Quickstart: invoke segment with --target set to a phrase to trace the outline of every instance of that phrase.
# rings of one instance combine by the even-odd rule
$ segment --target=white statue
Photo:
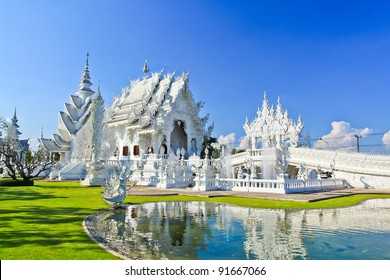
[[[301,180],[305,180],[307,176],[306,172],[306,168],[304,163],[300,163],[297,176],[297,179]]]
[[[196,155],[198,151],[197,144],[197,142],[195,138],[193,138],[192,140],[191,138],[191,143],[190,154],[194,154]]]
[[[116,169],[113,173],[109,175],[102,187],[103,187],[103,198],[104,202],[110,206],[115,208],[123,206],[123,202],[126,197],[126,190],[127,192],[126,185],[128,180],[132,174],[132,171],[127,168],[126,165],[122,165],[120,169]]]

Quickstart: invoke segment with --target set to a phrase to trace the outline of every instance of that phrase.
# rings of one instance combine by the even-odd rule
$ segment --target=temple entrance
[[[170,145],[171,149],[175,154],[179,148],[180,151],[183,147],[187,153],[187,135],[185,131],[185,123],[182,121],[178,120],[176,121],[175,121],[173,129],[171,133],[170,141]]]
[[[160,148],[160,155],[166,155],[168,152],[167,145],[166,144],[162,144]]]

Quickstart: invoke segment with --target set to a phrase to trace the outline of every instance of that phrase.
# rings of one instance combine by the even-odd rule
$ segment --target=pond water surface
[[[297,210],[278,210],[249,208],[206,202],[162,202],[128,206],[127,208],[100,212],[87,218],[87,228],[90,234],[114,251],[128,258],[143,259],[197,259],[202,260],[211,259],[215,260],[230,259],[240,260],[251,259],[268,259],[272,260],[309,259],[333,260],[342,259],[390,259],[390,199],[376,199],[366,201],[356,206],[335,209]]]

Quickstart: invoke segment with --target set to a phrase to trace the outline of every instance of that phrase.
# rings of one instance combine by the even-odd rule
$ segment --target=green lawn
[[[82,222],[85,217],[97,211],[109,208],[103,202],[100,195],[101,187],[81,187],[79,183],[69,182],[43,182],[37,181],[35,186],[0,186],[0,259],[52,259],[56,260],[67,259],[82,260],[91,259],[95,260],[104,259],[118,259],[112,255],[106,252],[88,238],[82,227]],[[366,199],[381,197],[390,198],[390,195],[356,195],[347,197],[332,199],[313,203],[280,201],[261,199],[231,197],[209,198],[203,198],[186,196],[140,197],[130,196],[126,198],[126,203],[139,203],[159,201],[186,200],[196,200],[227,203],[250,207],[273,208],[331,208],[352,205]]]
[[[36,182],[36,186],[26,187],[0,187],[0,259],[53,259],[57,260],[66,259],[82,260],[87,259],[116,259],[113,255],[109,254],[89,239],[83,230],[82,225],[83,219],[93,212],[107,208],[100,197],[101,188],[92,188],[82,187],[77,183],[60,183]]]

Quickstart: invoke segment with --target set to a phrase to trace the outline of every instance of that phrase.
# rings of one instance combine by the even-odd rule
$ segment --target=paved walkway
[[[347,196],[354,194],[390,194],[390,190],[376,189],[354,189],[354,188],[339,190],[308,193],[288,194],[279,194],[267,193],[249,192],[227,191],[195,191],[191,189],[162,189],[154,187],[145,187],[138,186],[131,188],[128,192],[128,196],[165,196],[182,195],[204,197],[214,197],[231,196],[253,198],[259,198],[279,200],[299,201],[306,202],[313,202],[333,198]]]

